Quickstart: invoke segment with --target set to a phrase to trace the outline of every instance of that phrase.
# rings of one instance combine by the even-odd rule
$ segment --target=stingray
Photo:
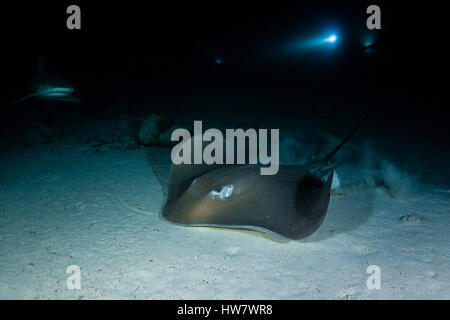
[[[40,58],[38,64],[37,72],[32,81],[32,93],[29,94],[11,103],[11,104],[15,104],[20,103],[28,99],[35,97],[40,100],[66,101],[67,102],[80,102],[82,101],[73,95],[75,90],[73,86],[69,83],[61,79],[50,72],[45,68],[42,58]]]
[[[365,118],[337,147],[321,160],[310,164],[301,166],[281,165],[276,175],[260,175],[260,165],[200,165],[188,164],[172,165],[170,173],[168,189],[164,204],[160,212],[160,216],[167,221],[179,225],[255,230],[293,240],[303,239],[309,236],[317,230],[324,220],[329,204],[333,172],[331,168],[326,169],[328,176],[324,182],[316,173],[323,169],[340,148],[347,142],[363,123]]]

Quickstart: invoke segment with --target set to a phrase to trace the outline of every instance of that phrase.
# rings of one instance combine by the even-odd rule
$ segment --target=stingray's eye
[[[211,191],[210,193],[213,197],[214,198],[218,197],[219,199],[224,200],[228,198],[232,195],[233,191],[233,185],[227,185],[222,187],[221,187]]]

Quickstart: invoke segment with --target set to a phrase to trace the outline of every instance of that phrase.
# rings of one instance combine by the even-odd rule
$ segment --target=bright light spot
[[[322,32],[310,35],[310,36],[305,35],[303,38],[299,38],[291,42],[288,50],[293,53],[297,53],[301,51],[310,50],[329,50],[333,49],[339,43],[340,39],[340,35],[338,31],[329,29],[328,32],[322,33]]]
[[[331,35],[327,38],[324,40],[327,42],[332,43],[336,42],[337,38],[337,36],[333,34],[334,35]]]

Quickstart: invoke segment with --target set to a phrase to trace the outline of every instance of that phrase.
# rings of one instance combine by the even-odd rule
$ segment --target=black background
[[[301,109],[319,99],[328,101],[337,113],[341,111],[371,111],[379,121],[389,121],[395,124],[408,123],[410,130],[415,130],[441,141],[447,141],[448,122],[445,110],[447,106],[447,36],[444,2],[423,2],[419,4],[408,1],[374,2],[274,1],[230,2],[206,1],[161,2],[147,1],[136,2],[126,1],[97,3],[56,1],[52,3],[18,1],[11,4],[2,4],[1,11],[2,60],[1,97],[5,115],[12,116],[10,107],[7,114],[5,104],[29,93],[29,81],[36,69],[38,57],[44,57],[47,67],[75,83],[83,99],[90,102],[89,106],[77,107],[77,112],[84,113],[109,107],[119,96],[136,100],[149,99],[185,99],[189,97],[208,97],[209,101],[249,99],[272,100],[279,105],[294,104]],[[328,23],[338,26],[341,35],[340,42],[333,54],[285,55],[281,49],[284,42]],[[379,4],[382,14],[382,30],[375,31],[376,41],[373,52],[366,54],[361,45],[361,39],[368,31],[365,26],[367,16],[366,9],[369,4]],[[82,30],[68,30],[66,26],[66,7],[71,4],[79,4],[82,14]],[[216,57],[222,57],[224,62],[220,65],[214,63]],[[22,108],[15,116],[20,116],[26,109]],[[68,108],[56,112],[66,113]]]

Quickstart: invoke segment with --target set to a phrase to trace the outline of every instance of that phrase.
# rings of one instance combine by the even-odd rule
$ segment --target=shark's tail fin
[[[367,114],[358,124],[353,130],[352,132],[348,134],[346,138],[344,138],[340,144],[336,147],[327,155],[323,158],[309,165],[307,165],[307,169],[310,171],[316,171],[322,169],[328,162],[342,147],[359,129],[367,119]]]
[[[20,103],[24,101],[37,95],[36,93],[31,93],[33,94],[30,94],[24,97],[17,100],[13,101],[9,103],[8,104],[8,105],[12,105]]]

